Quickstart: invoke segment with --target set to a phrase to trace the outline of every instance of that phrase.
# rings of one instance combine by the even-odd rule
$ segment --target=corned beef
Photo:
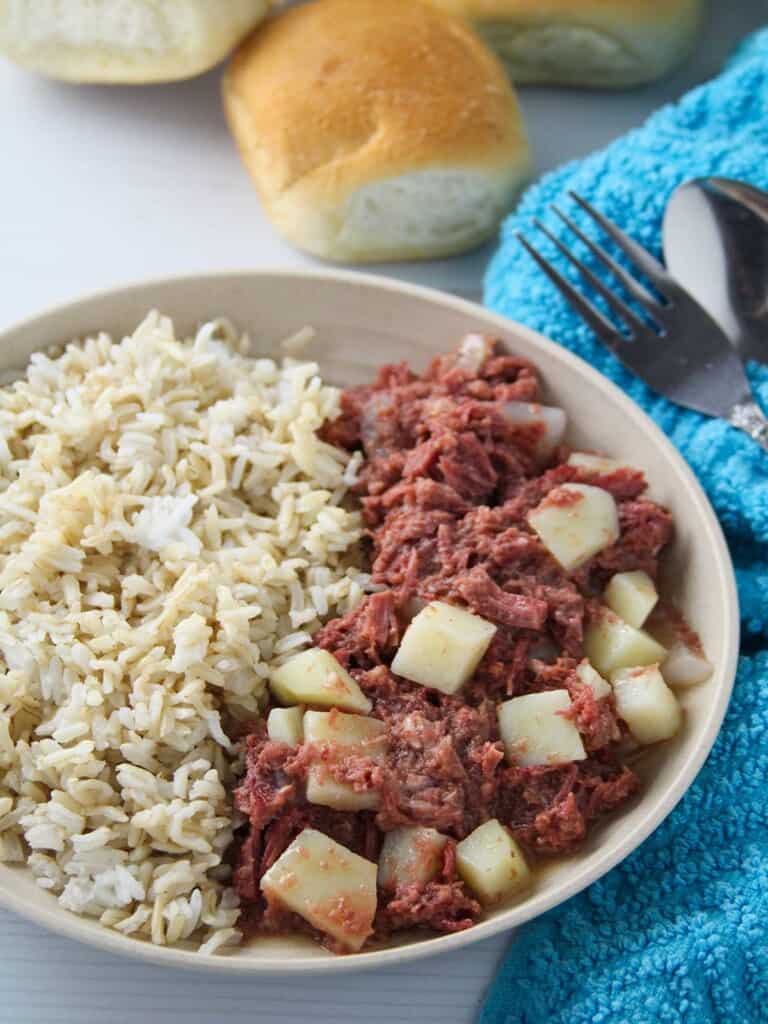
[[[358,488],[370,544],[373,579],[380,588],[346,616],[328,622],[314,638],[352,674],[387,727],[388,756],[376,765],[364,757],[328,757],[328,751],[305,744],[297,750],[268,740],[261,726],[245,739],[246,769],[234,801],[247,820],[238,840],[234,877],[250,928],[260,931],[298,928],[312,932],[307,924],[262,900],[259,878],[305,826],[318,828],[357,853],[376,861],[384,833],[399,826],[429,826],[449,836],[440,873],[429,883],[403,885],[380,895],[375,934],[382,938],[403,927],[449,932],[468,927],[480,916],[481,908],[455,872],[455,843],[492,816],[501,819],[531,856],[570,852],[584,839],[592,822],[628,799],[639,786],[636,775],[620,761],[622,729],[611,696],[597,700],[577,677],[584,626],[606,579],[615,572],[640,568],[655,576],[659,554],[672,535],[670,514],[643,495],[646,483],[640,471],[621,468],[605,474],[566,464],[567,451],[556,451],[544,465],[537,461],[537,440],[504,418],[500,405],[508,401],[536,402],[539,396],[536,372],[526,361],[499,353],[488,340],[482,365],[474,369],[458,356],[441,356],[419,377],[403,365],[382,368],[373,384],[344,393],[340,418],[325,426],[325,439],[348,448],[362,448],[366,456]],[[456,603],[495,623],[497,632],[473,677],[459,693],[450,697],[395,676],[389,667],[412,613],[434,598]],[[608,489],[618,504],[620,539],[574,573],[565,573],[527,524],[527,514],[550,492],[568,482],[590,483]],[[573,699],[570,712],[590,757],[582,762],[529,767],[506,763],[498,731],[496,704],[512,695],[566,688]],[[338,780],[378,792],[378,811],[340,812],[308,803],[304,784],[310,765],[325,756]]]

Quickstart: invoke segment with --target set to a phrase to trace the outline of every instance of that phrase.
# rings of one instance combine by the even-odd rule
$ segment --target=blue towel
[[[555,201],[574,212],[567,190],[582,194],[647,247],[659,253],[662,211],[673,188],[690,177],[711,174],[740,178],[768,189],[768,28],[748,38],[719,77],[652,116],[644,126],[596,154],[551,173],[529,190],[504,226],[500,247],[487,270],[486,301],[493,309],[525,323],[565,345],[622,386],[646,410],[682,452],[706,490],[724,528],[737,571],[742,613],[743,645],[734,695],[721,735],[701,774],[676,810],[632,856],[589,889],[517,932],[482,1012],[480,1024],[766,1024],[768,1020],[768,454],[727,424],[685,411],[652,394],[636,377],[624,370],[572,312],[515,239],[514,231],[529,228],[532,216],[542,216],[563,239],[563,226],[547,215],[547,204]],[[762,406],[768,410],[768,367],[752,365],[749,372]],[[565,270],[553,246],[544,240],[542,250]],[[594,231],[577,209],[574,219]]]

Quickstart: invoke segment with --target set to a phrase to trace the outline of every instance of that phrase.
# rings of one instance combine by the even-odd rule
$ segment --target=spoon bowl
[[[663,241],[665,262],[671,274],[710,314],[722,327],[744,361],[753,360],[768,362],[768,193],[741,182],[726,178],[710,177],[691,180],[676,189],[668,203],[663,222]]]

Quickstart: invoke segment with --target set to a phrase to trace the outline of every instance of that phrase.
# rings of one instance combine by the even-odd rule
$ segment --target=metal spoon
[[[752,359],[768,363],[768,193],[732,179],[711,177],[691,180],[675,190],[668,204],[663,221],[663,243],[665,262],[672,275],[710,314],[721,326],[744,361]]]

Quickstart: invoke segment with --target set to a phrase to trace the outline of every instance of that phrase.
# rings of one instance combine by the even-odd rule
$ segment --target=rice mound
[[[322,383],[312,362],[247,357],[248,343],[223,319],[206,324],[191,339],[179,340],[169,319],[152,312],[132,335],[117,343],[104,333],[69,345],[60,353],[34,354],[24,377],[0,392],[0,861],[27,863],[38,883],[72,911],[97,917],[107,926],[166,945],[187,940],[208,952],[237,941],[237,902],[223,858],[237,824],[229,795],[238,766],[238,747],[227,734],[228,724],[256,716],[271,666],[305,646],[324,619],[355,607],[369,581],[359,565],[360,517],[341,503],[361,461],[318,439],[318,427],[338,413],[340,392]]]

